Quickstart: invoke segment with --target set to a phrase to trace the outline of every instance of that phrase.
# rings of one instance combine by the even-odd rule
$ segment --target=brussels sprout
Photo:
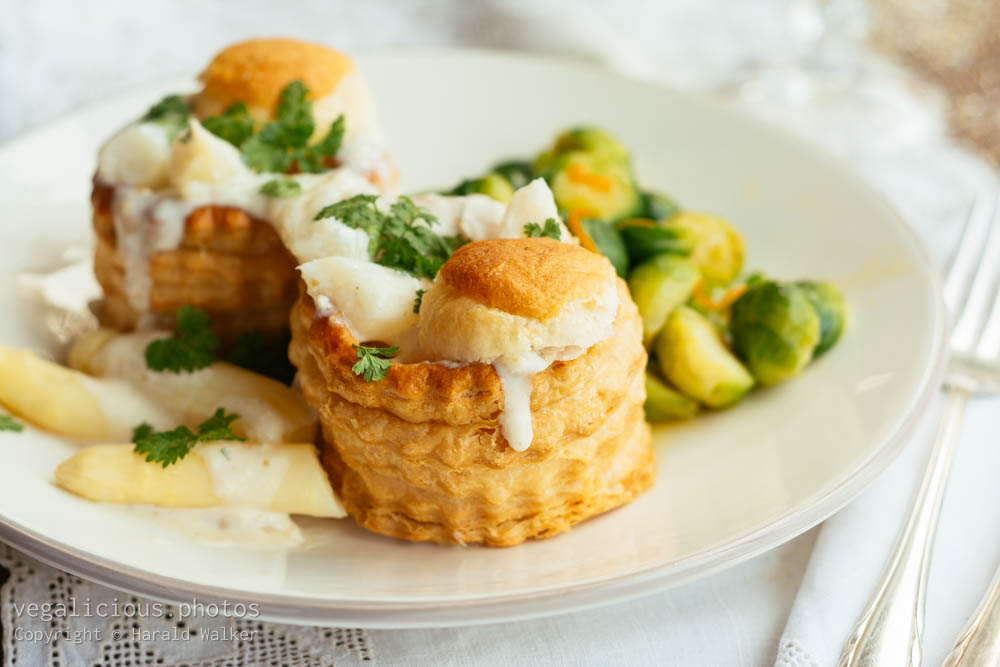
[[[623,278],[627,278],[630,264],[626,247],[620,235],[613,225],[602,220],[592,219],[581,220],[582,228],[591,238],[602,254],[606,256],[614,267],[618,275]]]
[[[680,206],[676,201],[669,197],[659,193],[651,191],[644,191],[641,193],[642,201],[642,211],[639,216],[659,221],[666,221],[682,211]]]
[[[608,158],[619,160],[624,162],[629,160],[629,155],[627,150],[619,140],[600,128],[586,126],[569,129],[558,136],[553,147],[553,153],[558,154],[574,151],[581,151],[601,155]]]
[[[776,383],[794,376],[811,360],[814,349],[820,341],[820,318],[804,291],[793,285],[764,281],[749,288],[733,305],[731,310],[730,325],[734,348],[760,382],[767,385]]]
[[[625,244],[630,260],[634,264],[641,263],[650,258],[660,254],[690,255],[693,245],[685,233],[680,230],[671,228],[648,219],[638,218],[631,218],[619,222],[616,226]]]
[[[650,344],[663,327],[670,313],[689,299],[700,278],[698,267],[691,260],[677,255],[661,254],[649,260],[633,270],[628,281],[630,292],[639,310],[643,322],[644,342]]]
[[[680,306],[673,311],[655,342],[655,348],[661,372],[667,380],[685,394],[710,407],[723,407],[733,404],[745,395],[754,385],[754,379],[747,370],[723,343],[716,328],[698,312],[686,306]]]
[[[555,157],[550,168],[541,173],[549,184],[559,209],[566,212],[579,211],[586,217],[598,218],[609,221],[614,221],[634,215],[639,211],[640,197],[628,162],[609,158],[602,155],[578,151],[572,151]]]
[[[646,400],[644,407],[647,420],[653,422],[686,419],[692,417],[697,413],[699,406],[697,402],[666,385],[662,380],[647,370],[645,376]]]
[[[682,212],[669,219],[666,223],[666,227],[682,232],[692,244],[691,259],[698,263],[707,285],[725,285],[732,281],[739,273],[742,267],[744,255],[744,241],[741,235],[730,225],[720,218],[704,214]]]
[[[513,160],[500,163],[493,168],[492,172],[498,174],[506,179],[515,191],[529,183],[534,179],[534,171],[530,162]]]
[[[846,319],[846,304],[842,294],[836,287],[829,283],[821,281],[800,281],[795,284],[807,297],[819,316],[820,328],[820,337],[819,342],[813,352],[814,357],[822,354],[835,344],[842,334]]]
[[[463,181],[446,194],[455,195],[484,194],[503,203],[508,203],[513,195],[514,188],[509,181],[498,173],[492,172],[478,179],[470,179]]]

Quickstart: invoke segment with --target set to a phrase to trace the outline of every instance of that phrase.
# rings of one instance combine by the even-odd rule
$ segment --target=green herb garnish
[[[420,310],[422,303],[422,299],[427,290],[421,289],[416,290],[416,295],[414,299],[413,313],[418,314]]]
[[[302,191],[300,182],[285,178],[283,179],[274,179],[263,184],[259,190],[260,194],[273,198],[285,198],[297,195]]]
[[[0,431],[21,432],[25,427],[11,416],[7,415],[0,415]]]
[[[362,375],[367,382],[379,381],[385,377],[391,365],[389,360],[398,350],[398,346],[386,347],[370,347],[362,345],[352,345],[357,351],[358,360],[352,367],[352,371],[357,375]]]
[[[142,122],[154,122],[165,127],[171,142],[179,132],[187,127],[191,111],[190,106],[185,98],[179,95],[169,95],[151,107],[141,119]]]
[[[313,144],[308,143],[316,128],[312,112],[312,103],[308,98],[308,88],[300,81],[293,81],[281,91],[274,121],[265,123],[257,131],[244,103],[233,104],[223,115],[207,118],[202,122],[205,128],[239,148],[244,162],[257,172],[301,172],[316,173],[328,170],[336,165],[335,157],[341,146],[345,130],[345,121],[342,114],[333,122],[323,139]]]
[[[178,311],[175,331],[173,337],[154,340],[148,344],[145,350],[145,356],[147,367],[154,371],[191,372],[208,366],[217,360],[217,352],[221,343],[211,329],[211,319],[204,311],[190,306],[183,306]]]
[[[254,128],[254,121],[247,108],[243,102],[236,102],[227,109],[222,115],[205,118],[201,123],[208,131],[225,140],[238,148],[252,136]]]
[[[561,229],[559,223],[553,218],[548,218],[544,223],[544,227],[534,222],[528,222],[523,228],[525,235],[530,238],[544,237],[559,240],[561,239]]]
[[[438,222],[436,217],[426,210],[416,205],[408,197],[402,196],[385,212],[377,209],[375,195],[358,195],[348,199],[325,207],[316,215],[315,220],[334,217],[349,227],[364,230],[369,237],[369,254],[376,263],[424,278],[433,278],[444,263],[467,239],[459,235],[442,237],[433,233],[431,227]]]
[[[246,440],[235,435],[230,428],[231,423],[240,417],[236,414],[226,414],[224,408],[218,408],[213,415],[199,425],[197,435],[187,427],[183,425],[169,431],[157,432],[148,423],[143,423],[133,429],[134,452],[144,456],[147,462],[159,463],[165,468],[183,458],[199,442],[226,440]]]

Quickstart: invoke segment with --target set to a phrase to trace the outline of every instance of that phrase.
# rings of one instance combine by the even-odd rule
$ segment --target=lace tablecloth
[[[949,139],[943,96],[868,51],[862,42],[868,15],[861,0],[756,0],[752,2],[685,0],[668,4],[653,0],[559,3],[549,0],[471,3],[370,1],[363,3],[304,1],[292,6],[255,0],[210,3],[182,0],[140,3],[112,0],[98,4],[43,0],[4,4],[0,32],[0,138],[6,138],[127,87],[192,73],[223,44],[254,34],[291,34],[354,49],[455,43],[565,53],[602,62],[636,76],[719,94],[818,142],[847,161],[891,198],[935,249],[949,248],[972,197],[994,178],[988,165]],[[0,660],[3,667],[47,665],[148,665],[555,664],[771,664],[816,536],[815,530],[789,544],[721,574],[648,599],[556,619],[481,628],[392,632],[301,627],[268,623],[247,616],[232,619],[182,614],[182,609],[131,597],[50,568],[0,544]],[[787,646],[786,664],[827,664],[828,657],[795,656]]]

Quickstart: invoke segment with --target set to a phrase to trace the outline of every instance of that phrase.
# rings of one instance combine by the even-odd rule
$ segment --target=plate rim
[[[443,597],[397,601],[362,601],[246,591],[195,583],[99,557],[47,536],[0,514],[0,539],[47,564],[117,590],[171,603],[237,601],[258,604],[261,619],[288,623],[375,628],[455,627],[536,618],[612,604],[652,594],[736,565],[795,538],[836,513],[857,496],[897,457],[913,434],[942,379],[946,363],[947,321],[940,277],[922,240],[896,208],[871,184],[824,148],[732,103],[704,93],[679,90],[668,85],[632,77],[599,64],[562,56],[477,48],[437,47],[429,48],[389,48],[355,53],[363,68],[366,60],[408,57],[481,57],[532,64],[569,67],[626,80],[637,86],[665,90],[738,119],[761,132],[777,135],[871,196],[912,245],[922,270],[930,278],[933,316],[932,353],[908,406],[896,416],[894,429],[834,485],[819,490],[816,497],[718,545],[688,555],[683,558],[608,577],[599,577],[568,584],[556,584],[523,592],[478,594],[474,597]],[[162,91],[169,82],[128,89],[18,134],[0,145],[1,154],[57,126],[122,99]],[[678,563],[697,561],[677,571]]]

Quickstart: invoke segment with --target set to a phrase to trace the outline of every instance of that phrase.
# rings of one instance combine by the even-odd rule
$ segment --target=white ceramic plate
[[[763,267],[775,276],[827,278],[845,289],[851,321],[843,341],[799,378],[753,395],[735,409],[656,431],[658,475],[654,488],[629,506],[584,523],[564,536],[507,549],[463,548],[404,543],[363,531],[348,520],[307,522],[312,547],[286,551],[220,547],[199,543],[115,507],[89,503],[54,487],[52,471],[76,446],[31,429],[21,434],[0,434],[0,537],[48,562],[108,585],[164,600],[227,600],[259,603],[265,617],[307,623],[386,627],[480,623],[564,612],[650,593],[737,563],[798,535],[852,499],[897,453],[940,377],[944,321],[934,272],[918,242],[900,218],[856,176],[801,142],[720,105],[576,64],[524,56],[472,51],[434,51],[361,58],[408,189],[448,186],[502,158],[530,155],[566,126],[584,121],[608,127],[632,149],[643,185],[669,192],[690,208],[712,211],[730,219],[747,235],[750,268]],[[177,85],[106,103],[31,134],[0,150],[0,228],[4,244],[0,281],[0,342],[59,353],[43,332],[38,312],[18,294],[14,278],[20,272],[46,270],[67,246],[90,244],[88,195],[97,147],[105,136]]]

